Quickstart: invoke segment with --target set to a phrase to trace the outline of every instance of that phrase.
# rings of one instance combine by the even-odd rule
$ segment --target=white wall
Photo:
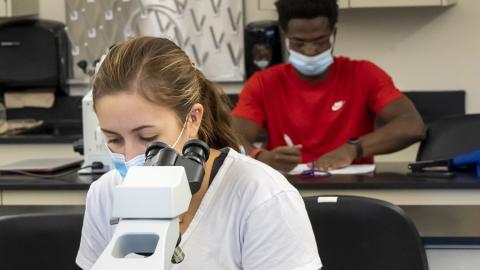
[[[67,0],[38,0],[39,2],[39,17],[41,18],[59,21],[64,22],[66,21],[65,10],[65,1],[69,1]]]
[[[397,8],[353,9],[341,10],[338,28],[338,36],[335,50],[337,54],[349,56],[353,58],[371,60],[386,70],[393,78],[399,88],[403,90],[453,90],[463,89],[467,91],[467,113],[480,113],[480,30],[480,0],[459,0],[458,4],[448,8],[432,8],[428,7],[412,8]],[[64,0],[40,0],[40,17],[65,21],[65,5]],[[246,22],[269,19],[276,19],[276,13],[272,11],[258,11],[258,0],[245,0]],[[225,84],[226,92],[238,92],[241,88],[241,84]]]
[[[356,58],[370,59],[388,71],[400,89],[405,90],[442,90],[463,89],[467,91],[467,113],[480,113],[480,30],[480,0],[460,0],[458,4],[448,8],[401,8],[357,10],[342,10],[339,27],[339,34],[336,47],[336,52]]]

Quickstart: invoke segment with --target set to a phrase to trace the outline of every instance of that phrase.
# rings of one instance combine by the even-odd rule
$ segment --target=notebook
[[[79,167],[83,160],[79,158],[46,158],[42,159],[27,159],[0,166],[0,172],[8,172],[21,171],[35,173],[53,173],[70,168]]]
[[[356,165],[351,165],[341,169],[332,170],[328,172],[315,172],[315,175],[320,175],[318,176],[327,175],[332,175],[353,174],[366,174],[371,173],[375,171],[375,164],[360,164]],[[307,164],[300,164],[292,170],[288,174],[295,175],[301,174],[305,171],[310,169]]]

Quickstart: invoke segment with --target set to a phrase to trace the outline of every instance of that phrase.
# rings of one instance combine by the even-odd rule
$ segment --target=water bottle
[[[6,132],[8,130],[7,125],[6,109],[2,102],[0,102],[0,134],[2,134]]]

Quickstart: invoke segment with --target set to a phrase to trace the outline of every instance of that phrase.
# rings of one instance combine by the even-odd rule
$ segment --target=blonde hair
[[[150,102],[167,107],[175,111],[180,122],[184,122],[193,105],[199,102],[204,108],[204,113],[198,136],[211,147],[219,149],[225,147],[231,147],[238,150],[239,142],[232,129],[230,111],[225,94],[195,68],[188,56],[181,49],[168,39],[155,37],[137,37],[113,46],[103,61],[93,80],[93,99],[94,103],[103,96],[129,91],[134,91]]]

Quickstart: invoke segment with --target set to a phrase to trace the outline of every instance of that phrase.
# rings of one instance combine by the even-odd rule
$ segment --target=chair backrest
[[[83,214],[73,214],[36,213],[34,214],[23,214],[0,217],[0,269],[4,270],[17,269],[45,269],[52,270],[79,269],[75,263],[75,259],[79,246],[83,218]]]
[[[465,114],[465,90],[453,90],[447,91],[443,90],[441,91],[404,91],[403,93],[411,100],[422,117],[425,123],[429,123],[438,119],[455,115],[461,115]],[[448,107],[444,105],[448,103]]]
[[[335,197],[321,196],[319,197],[308,197],[304,198],[307,210],[314,232],[323,266],[322,270],[427,270],[428,266],[424,247],[414,224],[399,207],[384,201],[368,198],[352,196],[343,196]]]
[[[426,139],[421,142],[419,150],[417,154],[417,161],[439,159],[446,159],[454,157],[455,155],[464,154],[480,148],[480,114],[466,114],[468,115],[463,115],[448,117],[433,122],[428,125],[427,135]]]

